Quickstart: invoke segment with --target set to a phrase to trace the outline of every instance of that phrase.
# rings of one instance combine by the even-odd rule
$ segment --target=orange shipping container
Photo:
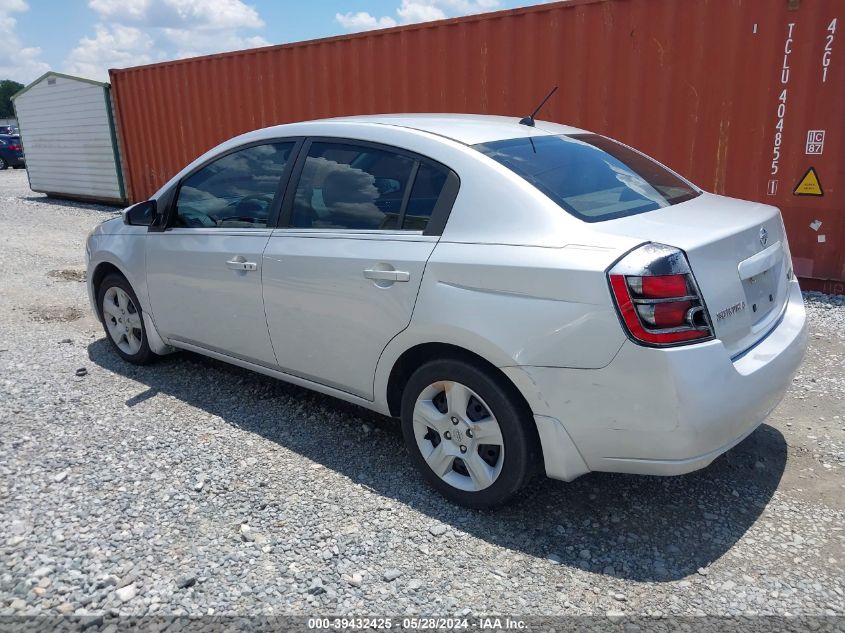
[[[220,142],[245,131],[291,121],[356,114],[395,112],[474,112],[519,116],[527,114],[553,85],[561,87],[539,116],[606,134],[643,150],[712,192],[774,204],[783,210],[797,273],[826,291],[845,292],[845,115],[845,1],[836,0],[571,0],[557,3],[332,38],[110,71],[128,187],[132,200],[145,199],[192,159]]]

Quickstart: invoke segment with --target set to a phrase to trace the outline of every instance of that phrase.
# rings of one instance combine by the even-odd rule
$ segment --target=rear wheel
[[[8,164],[6,160],[1,156],[0,157],[0,171],[5,170],[8,168]]]
[[[134,364],[147,364],[157,357],[149,347],[140,304],[131,286],[125,278],[119,275],[112,274],[105,277],[98,290],[98,302],[106,335],[116,352],[125,360]]]
[[[513,386],[490,370],[480,368],[466,361],[449,359],[429,362],[418,369],[410,378],[403,393],[402,410],[402,426],[406,444],[415,464],[429,483],[450,500],[467,507],[486,508],[506,503],[524,487],[535,471],[538,453],[535,449],[534,434],[530,432],[533,421],[527,407],[514,392]]]

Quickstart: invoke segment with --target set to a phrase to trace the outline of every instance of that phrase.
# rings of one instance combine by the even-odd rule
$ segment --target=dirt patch
[[[61,322],[68,322],[77,320],[84,316],[84,312],[78,308],[72,307],[49,307],[31,308],[29,312],[33,320],[40,323]]]
[[[62,281],[75,282],[84,282],[86,278],[86,273],[84,270],[68,269],[60,269],[58,270],[52,270],[47,273],[48,276]]]

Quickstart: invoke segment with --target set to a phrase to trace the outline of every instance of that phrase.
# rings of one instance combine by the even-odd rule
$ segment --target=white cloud
[[[136,22],[144,19],[149,9],[150,0],[122,0],[118,1],[110,0],[89,0],[88,6],[103,18]]]
[[[165,28],[161,31],[163,36],[170,42],[170,49],[174,51],[171,57],[176,58],[183,58],[223,51],[238,50],[266,46],[271,43],[260,36],[243,36],[234,31],[226,30],[198,30]]]
[[[102,79],[108,78],[107,68],[120,68],[158,61],[269,45],[262,36],[243,32],[263,28],[265,24],[256,10],[241,0],[88,0],[89,7],[99,15],[100,23],[96,25],[94,37],[83,37],[65,61],[66,71]]]
[[[392,27],[397,25],[397,21],[388,16],[377,18],[366,12],[356,12],[343,14],[337,13],[335,16],[336,21],[342,25],[345,29],[352,31],[360,31]]]
[[[26,84],[49,70],[49,66],[41,60],[41,49],[37,47],[26,47],[16,32],[17,21],[11,14],[25,12],[30,8],[25,0],[0,0],[0,44],[0,79],[11,79]]]
[[[376,17],[366,12],[353,12],[335,15],[336,21],[349,31],[361,31],[413,23],[430,21],[494,10],[500,6],[500,0],[401,0],[401,4],[396,10],[396,18],[389,16]]]
[[[141,29],[120,25],[107,26],[99,23],[96,27],[96,33],[93,38],[83,37],[77,47],[73,49],[65,63],[65,68],[68,73],[99,80],[108,81],[108,68],[118,68],[155,62],[153,53],[156,49],[153,39]]]
[[[167,27],[174,28],[183,27],[220,29],[261,28],[264,24],[256,10],[240,0],[89,0],[89,6],[103,19],[122,23],[153,27]]]

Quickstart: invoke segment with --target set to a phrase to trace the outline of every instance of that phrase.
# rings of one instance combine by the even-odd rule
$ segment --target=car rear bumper
[[[536,415],[558,419],[567,434],[557,436],[571,441],[588,470],[661,475],[675,475],[702,468],[753,432],[781,400],[803,358],[807,343],[806,315],[799,286],[794,280],[790,286],[787,305],[777,325],[753,347],[733,360],[719,340],[668,349],[646,348],[627,341],[609,365],[597,370],[527,367],[505,368],[528,400]],[[548,476],[571,480],[572,472],[555,463],[555,456],[572,455],[570,445],[561,452],[557,442],[543,441]]]
[[[4,159],[10,167],[25,167],[25,160],[23,156],[4,155],[3,157]]]

